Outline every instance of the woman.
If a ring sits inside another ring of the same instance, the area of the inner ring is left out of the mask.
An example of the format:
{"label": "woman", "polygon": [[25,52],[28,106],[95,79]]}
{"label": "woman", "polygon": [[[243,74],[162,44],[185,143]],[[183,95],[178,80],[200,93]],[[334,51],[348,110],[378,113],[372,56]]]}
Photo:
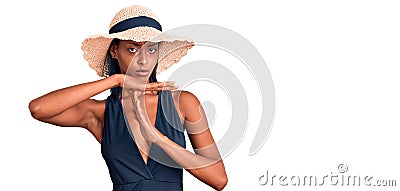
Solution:
{"label": "woman", "polygon": [[[38,120],[60,126],[75,126],[87,128],[101,145],[102,155],[109,169],[114,191],[131,190],[183,190],[182,181],[183,167],[191,174],[216,190],[222,190],[227,183],[227,178],[224,165],[209,129],[205,114],[196,96],[186,91],[178,91],[173,82],[157,82],[156,75],[180,60],[194,44],[187,40],[164,39],[161,34],[161,27],[156,16],[146,7],[136,5],[120,10],[111,22],[109,34],[97,35],[86,38],[82,44],[85,58],[89,64],[104,79],[56,90],[33,100],[29,103],[29,108],[33,117]],[[111,88],[111,95],[105,100],[90,99],[96,95]],[[195,153],[190,152],[185,149],[185,144],[184,130],[186,130]]]}

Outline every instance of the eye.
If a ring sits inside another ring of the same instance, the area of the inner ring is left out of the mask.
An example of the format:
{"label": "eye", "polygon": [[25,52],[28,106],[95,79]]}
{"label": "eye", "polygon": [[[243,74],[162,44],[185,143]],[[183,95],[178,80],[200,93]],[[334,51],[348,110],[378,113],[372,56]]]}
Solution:
{"label": "eye", "polygon": [[158,50],[154,48],[149,48],[149,52],[152,53],[156,52]]}
{"label": "eye", "polygon": [[133,53],[136,53],[137,51],[137,49],[135,48],[130,48],[127,50]]}

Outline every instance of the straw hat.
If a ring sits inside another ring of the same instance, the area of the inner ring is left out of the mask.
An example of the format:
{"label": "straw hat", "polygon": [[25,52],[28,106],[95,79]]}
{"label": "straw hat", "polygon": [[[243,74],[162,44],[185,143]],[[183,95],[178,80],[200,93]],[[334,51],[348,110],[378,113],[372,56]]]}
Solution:
{"label": "straw hat", "polygon": [[108,69],[109,65],[105,62],[108,49],[112,40],[115,38],[122,40],[131,40],[140,42],[144,41],[159,42],[159,57],[157,69],[157,74],[158,74],[167,69],[180,60],[194,44],[191,40],[178,37],[163,33],[162,32],[162,28],[156,15],[149,9],[140,5],[135,5],[128,7],[126,7],[119,11],[112,20],[109,27],[109,34],[104,34],[89,36],[82,43],[81,50],[82,48],[84,58],[92,69],[94,69],[99,76],[104,77],[109,75]]}

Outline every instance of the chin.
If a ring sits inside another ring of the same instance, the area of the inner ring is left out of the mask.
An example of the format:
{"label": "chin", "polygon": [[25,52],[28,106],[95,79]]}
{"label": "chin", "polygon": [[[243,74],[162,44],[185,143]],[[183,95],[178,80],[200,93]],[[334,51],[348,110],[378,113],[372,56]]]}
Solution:
{"label": "chin", "polygon": [[149,76],[136,76],[134,77],[140,80],[140,81],[144,81],[148,82],[149,78]]}

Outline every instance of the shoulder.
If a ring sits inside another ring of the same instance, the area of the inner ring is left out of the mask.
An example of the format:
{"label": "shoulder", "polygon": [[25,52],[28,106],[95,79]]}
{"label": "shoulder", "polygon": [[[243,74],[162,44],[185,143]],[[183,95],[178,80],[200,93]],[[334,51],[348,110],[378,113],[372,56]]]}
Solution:
{"label": "shoulder", "polygon": [[185,106],[198,105],[196,106],[200,105],[200,102],[198,98],[192,92],[184,90],[180,90],[176,91],[171,91],[173,96],[174,100],[178,102],[180,106]]}
{"label": "shoulder", "polygon": [[177,104],[181,115],[186,119],[194,114],[198,114],[196,116],[199,114],[201,106],[200,102],[196,95],[189,91],[183,90],[180,90],[176,91],[172,91],[172,95],[174,99]]}

